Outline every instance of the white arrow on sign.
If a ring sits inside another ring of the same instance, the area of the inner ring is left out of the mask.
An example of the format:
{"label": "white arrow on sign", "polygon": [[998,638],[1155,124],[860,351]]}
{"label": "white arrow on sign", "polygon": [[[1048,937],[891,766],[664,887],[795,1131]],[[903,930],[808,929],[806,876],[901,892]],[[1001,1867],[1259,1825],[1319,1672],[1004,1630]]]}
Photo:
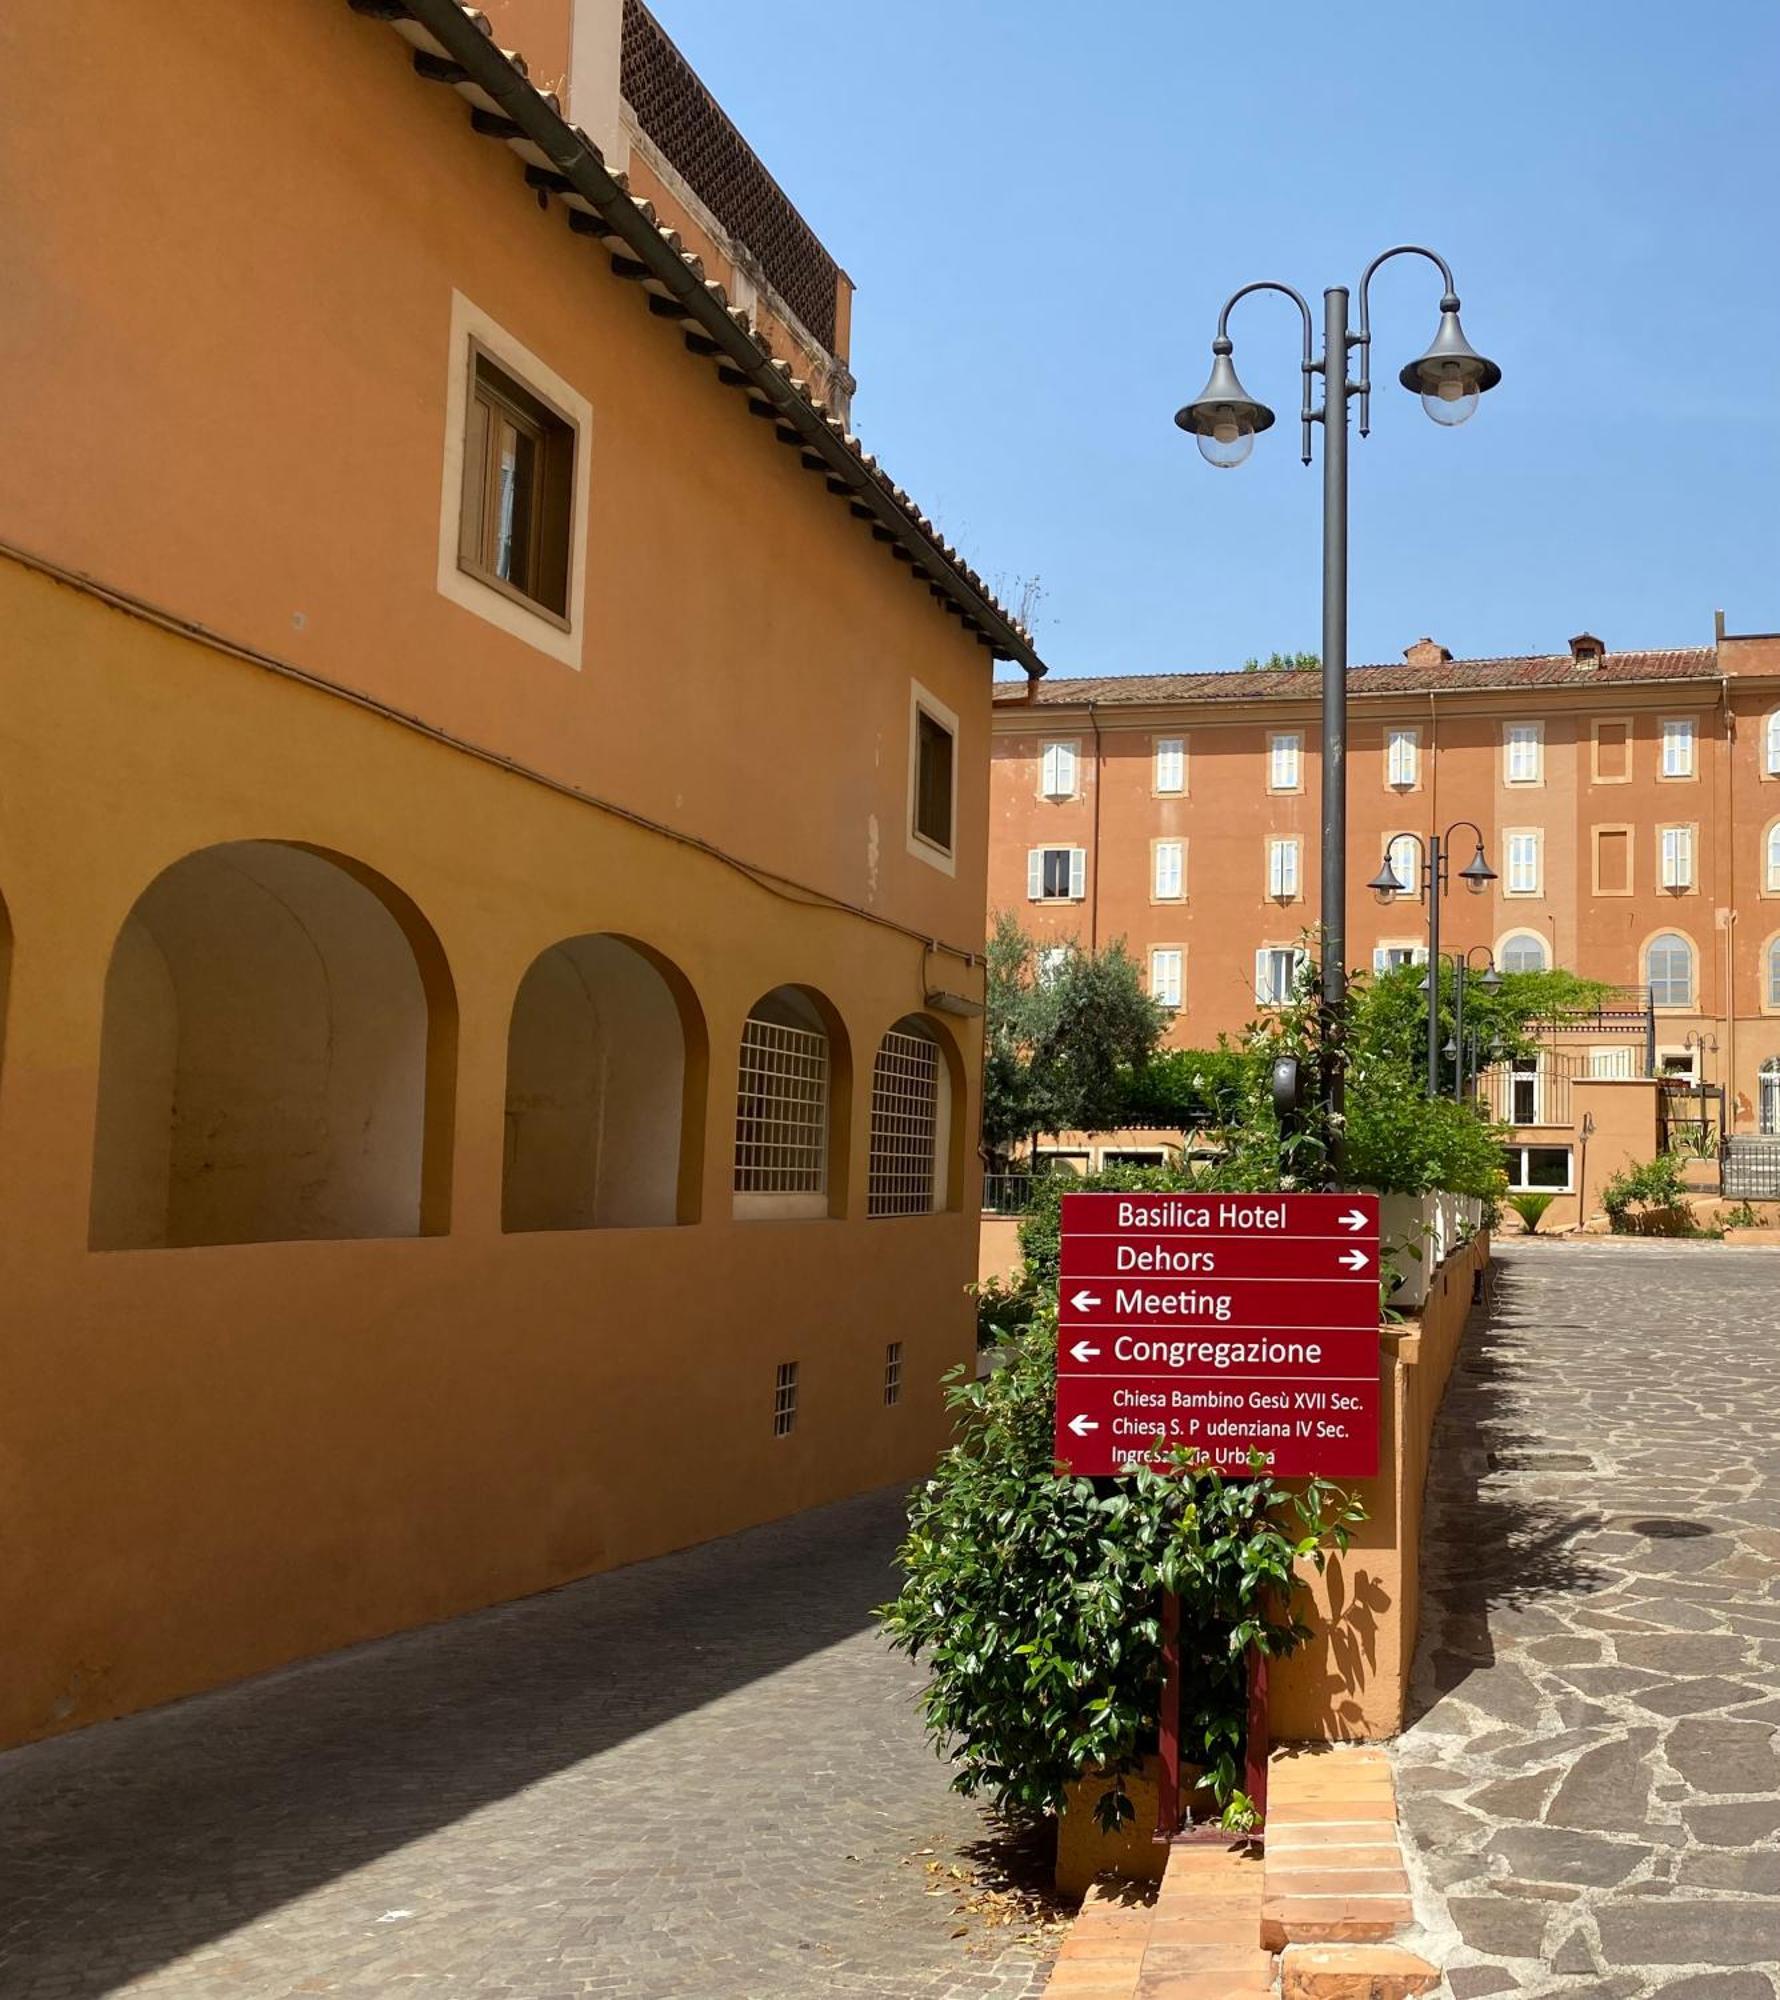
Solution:
{"label": "white arrow on sign", "polygon": [[1352,1249],[1341,1254],[1337,1260],[1351,1270],[1357,1272],[1365,1270],[1368,1260],[1366,1254],[1358,1249]]}
{"label": "white arrow on sign", "polygon": [[1096,1421],[1087,1418],[1080,1413],[1070,1419],[1066,1427],[1070,1432],[1079,1438],[1091,1431],[1097,1430],[1100,1426]]}
{"label": "white arrow on sign", "polygon": [[1075,1342],[1069,1351],[1078,1362],[1085,1362],[1099,1357],[1101,1352],[1099,1348],[1084,1340]]}
{"label": "white arrow on sign", "polygon": [[1101,1305],[1100,1297],[1085,1290],[1078,1290],[1071,1298],[1070,1302],[1077,1311],[1089,1311]]}
{"label": "white arrow on sign", "polygon": [[1363,1212],[1356,1210],[1347,1213],[1337,1219],[1351,1230],[1358,1230],[1365,1227],[1367,1218]]}

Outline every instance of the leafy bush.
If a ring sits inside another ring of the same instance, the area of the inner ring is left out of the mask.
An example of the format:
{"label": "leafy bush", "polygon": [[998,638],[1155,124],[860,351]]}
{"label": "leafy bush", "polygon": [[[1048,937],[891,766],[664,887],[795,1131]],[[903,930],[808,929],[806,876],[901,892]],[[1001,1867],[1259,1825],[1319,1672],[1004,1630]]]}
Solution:
{"label": "leafy bush", "polygon": [[979,1348],[998,1347],[1029,1325],[1039,1297],[1026,1278],[1004,1280],[992,1275],[974,1287],[977,1311],[977,1344]]}
{"label": "leafy bush", "polygon": [[1163,1050],[1120,1074],[1116,1109],[1118,1125],[1187,1130],[1223,1126],[1238,1120],[1249,1097],[1255,1064],[1251,1053],[1222,1044],[1211,1050]]}
{"label": "leafy bush", "polygon": [[1507,1204],[1520,1218],[1529,1234],[1537,1234],[1539,1224],[1556,1198],[1551,1192],[1513,1194],[1508,1197]]}
{"label": "leafy bush", "polygon": [[879,1611],[893,1646],[929,1663],[924,1722],[940,1753],[956,1762],[953,1787],[1019,1816],[1057,1812],[1068,1785],[1092,1768],[1108,1779],[1095,1811],[1108,1828],[1135,1815],[1123,1781],[1156,1742],[1162,1667],[1157,1593],[1172,1588],[1181,1598],[1183,1762],[1201,1766],[1212,1805],[1233,1826],[1253,1818],[1241,1788],[1248,1649],[1288,1653],[1308,1632],[1292,1614],[1296,1562],[1322,1563],[1328,1546],[1345,1548],[1361,1508],[1335,1489],[1314,1480],[1290,1496],[1264,1476],[1229,1483],[1211,1469],[1135,1473],[1110,1481],[1056,1476],[1053,1455],[1056,1313],[1048,1300],[1011,1344],[1006,1365],[982,1382],[950,1378],[958,1439],[911,1501],[910,1529],[899,1555],[906,1580],[898,1597]]}
{"label": "leafy bush", "polygon": [[[1687,1199],[1684,1173],[1688,1157],[1682,1152],[1665,1152],[1647,1163],[1635,1164],[1612,1177],[1602,1189],[1601,1200],[1616,1232],[1638,1231],[1645,1233],[1692,1233],[1692,1208]],[[1673,1216],[1673,1223],[1665,1230],[1663,1221]]]}

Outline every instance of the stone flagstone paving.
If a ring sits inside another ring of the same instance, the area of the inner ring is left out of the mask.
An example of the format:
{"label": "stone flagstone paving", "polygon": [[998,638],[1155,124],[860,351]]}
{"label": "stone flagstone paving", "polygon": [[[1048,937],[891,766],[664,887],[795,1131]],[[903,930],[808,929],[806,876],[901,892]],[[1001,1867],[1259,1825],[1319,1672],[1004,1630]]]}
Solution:
{"label": "stone flagstone paving", "polygon": [[988,1831],[982,1813],[950,1792],[912,1705],[923,1675],[877,1640],[868,1611],[891,1593],[903,1494],[898,1488],[0,1758],[0,1995],[5,2000],[88,2000],[116,1993],[165,2000],[279,2000],[300,1995],[506,1996],[526,2000],[1022,2000],[1043,1990],[1047,1948],[967,1907],[949,1870]]}
{"label": "stone flagstone paving", "polygon": [[1780,1986],[1780,1253],[1712,1245],[1583,1242],[1512,1245],[1499,1257],[1490,1311],[1476,1314],[1438,1426],[1424,1540],[1424,1625],[1416,1672],[1415,1719],[1396,1751],[1402,1814],[1420,1918],[1456,2000],[1520,1993],[1606,2000],[1772,2000]]}

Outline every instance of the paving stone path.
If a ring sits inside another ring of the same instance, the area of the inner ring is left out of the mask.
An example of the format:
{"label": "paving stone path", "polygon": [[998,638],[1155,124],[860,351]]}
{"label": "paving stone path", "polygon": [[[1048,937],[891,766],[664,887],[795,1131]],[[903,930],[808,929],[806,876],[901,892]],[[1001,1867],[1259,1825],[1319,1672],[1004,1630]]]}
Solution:
{"label": "paving stone path", "polygon": [[961,1908],[951,1866],[986,1833],[983,1815],[951,1793],[912,1708],[921,1674],[879,1644],[867,1612],[890,1593],[902,1494],[887,1492],[0,1758],[0,1993],[7,2000],[321,1995],[643,2000],[1020,2000],[1043,1987],[1045,1947]]}
{"label": "paving stone path", "polygon": [[1446,1961],[1453,2000],[1517,1993],[1645,2000],[1772,2000],[1780,1986],[1780,1253],[1715,1246],[1577,1242],[1512,1246],[1499,1258],[1489,1313],[1476,1316],[1438,1426],[1424,1545],[1424,1626],[1414,1694],[1418,1717],[1397,1747],[1400,1799],[1421,1921]]}

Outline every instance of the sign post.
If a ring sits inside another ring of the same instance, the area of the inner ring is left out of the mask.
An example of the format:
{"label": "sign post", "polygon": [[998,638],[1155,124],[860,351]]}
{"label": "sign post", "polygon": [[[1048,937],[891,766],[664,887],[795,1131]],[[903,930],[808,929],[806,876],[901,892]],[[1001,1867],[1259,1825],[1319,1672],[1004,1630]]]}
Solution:
{"label": "sign post", "polygon": [[1117,1475],[1148,1465],[1165,1470],[1175,1449],[1191,1449],[1227,1476],[1249,1476],[1258,1451],[1266,1474],[1351,1479],[1376,1475],[1379,1449],[1379,1215],[1376,1195],[1337,1193],[1224,1194],[1186,1192],[1071,1193],[1062,1197],[1056,1458],[1079,1476]]}

